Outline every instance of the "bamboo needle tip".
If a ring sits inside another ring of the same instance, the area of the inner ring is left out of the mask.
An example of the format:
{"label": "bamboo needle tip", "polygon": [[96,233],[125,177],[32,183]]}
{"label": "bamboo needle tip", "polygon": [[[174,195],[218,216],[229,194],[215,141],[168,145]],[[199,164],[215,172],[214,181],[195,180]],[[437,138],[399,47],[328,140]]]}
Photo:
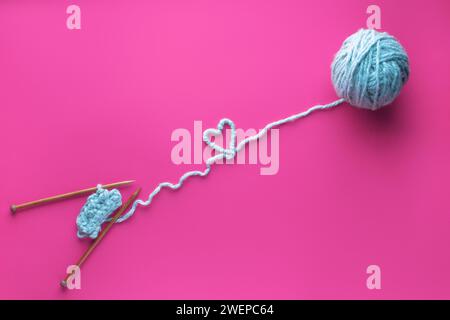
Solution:
{"label": "bamboo needle tip", "polygon": [[66,280],[62,280],[60,283],[61,287],[66,288],[67,288],[67,284]]}
{"label": "bamboo needle tip", "polygon": [[17,207],[15,205],[11,205],[10,209],[12,214],[16,213]]}
{"label": "bamboo needle tip", "polygon": [[123,181],[122,184],[125,185],[131,184],[135,182],[135,180],[126,180],[128,181]]}

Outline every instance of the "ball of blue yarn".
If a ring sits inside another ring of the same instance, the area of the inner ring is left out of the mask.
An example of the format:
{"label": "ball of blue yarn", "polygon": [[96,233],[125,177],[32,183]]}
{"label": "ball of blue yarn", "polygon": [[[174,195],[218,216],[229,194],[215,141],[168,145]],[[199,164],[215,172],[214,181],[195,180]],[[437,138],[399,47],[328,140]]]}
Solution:
{"label": "ball of blue yarn", "polygon": [[374,30],[362,29],[346,39],[340,49],[335,56],[332,66],[332,81],[338,96],[344,99],[353,106],[374,110],[389,104],[397,97],[409,76],[409,62],[408,57],[404,49],[396,39],[387,33]]}

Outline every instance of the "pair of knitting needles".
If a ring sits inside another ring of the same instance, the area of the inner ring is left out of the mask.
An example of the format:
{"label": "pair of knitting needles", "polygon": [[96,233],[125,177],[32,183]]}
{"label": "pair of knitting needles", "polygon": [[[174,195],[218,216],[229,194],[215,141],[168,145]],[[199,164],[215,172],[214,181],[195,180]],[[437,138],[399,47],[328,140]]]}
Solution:
{"label": "pair of knitting needles", "polygon": [[[113,217],[104,229],[99,235],[91,244],[78,261],[76,265],[79,269],[102,240],[106,234],[117,220],[131,205],[138,196],[142,188],[138,188],[121,207],[116,210]],[[63,194],[58,195],[38,200],[16,205],[12,205],[10,209],[13,214],[19,211],[60,200],[67,199],[96,192],[97,187],[93,187],[85,189]],[[102,185],[103,189],[109,189],[131,184],[134,180],[126,181]],[[71,274],[68,274],[60,283],[62,287],[67,287],[67,282]]]}

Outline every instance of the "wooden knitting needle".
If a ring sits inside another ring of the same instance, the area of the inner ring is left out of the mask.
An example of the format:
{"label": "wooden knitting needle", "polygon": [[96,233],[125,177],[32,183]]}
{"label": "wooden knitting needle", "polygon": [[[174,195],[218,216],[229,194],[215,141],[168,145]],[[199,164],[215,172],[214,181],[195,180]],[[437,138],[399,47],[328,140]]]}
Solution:
{"label": "wooden knitting needle", "polygon": [[[130,197],[125,204],[122,205],[114,215],[110,222],[109,222],[105,228],[84,253],[79,260],[76,265],[80,268],[83,263],[85,262],[89,255],[90,255],[113,225],[119,218],[130,206],[138,196],[141,190],[140,186]],[[67,282],[71,274],[68,274],[65,279],[60,282],[61,287],[67,287]]]}
{"label": "wooden knitting needle", "polygon": [[[91,193],[96,191],[97,187],[89,188],[72,192],[67,193],[54,196],[46,198],[25,203],[17,205],[12,205],[10,208],[12,213],[16,213],[18,211],[52,202],[59,200],[66,199],[74,197]],[[130,181],[125,181],[114,183],[103,185],[101,186],[105,189],[109,189],[130,184],[134,182],[134,180],[128,180]]]}

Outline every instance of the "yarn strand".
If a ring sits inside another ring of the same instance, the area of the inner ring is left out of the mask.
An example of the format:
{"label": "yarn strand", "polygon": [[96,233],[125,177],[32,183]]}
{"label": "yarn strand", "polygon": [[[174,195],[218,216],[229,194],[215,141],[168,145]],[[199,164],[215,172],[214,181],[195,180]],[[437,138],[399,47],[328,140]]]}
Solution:
{"label": "yarn strand", "polygon": [[[130,218],[134,213],[138,205],[149,206],[156,195],[164,188],[169,188],[173,190],[179,189],[188,178],[196,176],[206,177],[210,173],[212,164],[221,159],[231,159],[235,157],[237,153],[244,148],[246,144],[259,139],[266,135],[269,130],[287,123],[292,122],[307,116],[313,112],[318,110],[329,109],[337,106],[343,103],[346,100],[342,98],[326,105],[317,105],[312,107],[307,110],[268,124],[258,133],[243,140],[235,148],[235,142],[236,136],[234,123],[228,119],[223,119],[219,122],[218,129],[207,129],[204,133],[203,138],[204,142],[217,151],[222,152],[206,160],[206,168],[202,171],[195,170],[184,173],[180,178],[176,184],[165,182],[160,183],[149,195],[146,201],[139,199],[135,201],[129,211],[116,221],[117,224]],[[225,124],[228,124],[232,129],[230,145],[229,149],[222,148],[209,141],[208,134],[210,133],[217,134],[221,132]]]}

